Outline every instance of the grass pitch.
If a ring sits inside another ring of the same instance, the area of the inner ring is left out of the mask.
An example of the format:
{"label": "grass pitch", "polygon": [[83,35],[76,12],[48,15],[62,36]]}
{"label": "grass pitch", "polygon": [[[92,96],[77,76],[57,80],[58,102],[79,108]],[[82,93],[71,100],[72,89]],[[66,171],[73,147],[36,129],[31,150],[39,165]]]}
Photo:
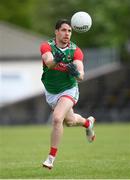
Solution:
{"label": "grass pitch", "polygon": [[43,159],[45,159],[48,154],[49,148],[49,139],[51,130],[51,126],[22,126],[4,127],[0,127],[0,179],[9,178],[14,179],[18,178],[22,179],[23,178],[52,179],[101,179],[116,178],[121,179],[130,178],[130,124],[96,124],[96,129],[95,127],[97,137],[95,143],[88,143],[85,137],[85,129],[80,127],[68,128],[65,127],[64,131],[64,135],[60,146],[54,168],[50,170],[42,168],[41,163]]}

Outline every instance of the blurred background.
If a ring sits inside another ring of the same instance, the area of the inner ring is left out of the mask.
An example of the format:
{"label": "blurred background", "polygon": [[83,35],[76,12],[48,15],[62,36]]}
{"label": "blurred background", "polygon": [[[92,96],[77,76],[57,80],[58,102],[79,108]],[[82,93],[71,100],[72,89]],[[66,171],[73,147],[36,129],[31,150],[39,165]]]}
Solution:
{"label": "blurred background", "polygon": [[42,67],[42,63],[39,48],[41,43],[54,36],[54,30],[55,22],[60,18],[66,18],[70,19],[75,12],[80,11],[86,11],[91,15],[93,22],[91,29],[87,33],[79,34],[73,31],[72,41],[76,43],[84,52],[85,80],[80,85],[80,97],[78,105],[75,107],[75,111],[80,113],[86,117],[90,115],[96,116],[97,122],[130,122],[130,0],[119,0],[65,0],[67,1],[59,0],[0,0],[0,125],[29,124],[45,124],[50,122],[50,108],[45,101],[44,92],[44,88],[41,81]]}

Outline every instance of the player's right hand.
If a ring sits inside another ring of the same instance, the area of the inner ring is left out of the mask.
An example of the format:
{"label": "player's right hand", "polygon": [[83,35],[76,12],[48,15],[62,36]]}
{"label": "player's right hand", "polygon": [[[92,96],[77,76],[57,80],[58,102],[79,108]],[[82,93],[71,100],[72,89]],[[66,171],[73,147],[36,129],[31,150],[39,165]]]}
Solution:
{"label": "player's right hand", "polygon": [[60,62],[64,59],[65,55],[63,52],[59,52],[57,51],[54,56],[54,60],[57,64],[58,63]]}

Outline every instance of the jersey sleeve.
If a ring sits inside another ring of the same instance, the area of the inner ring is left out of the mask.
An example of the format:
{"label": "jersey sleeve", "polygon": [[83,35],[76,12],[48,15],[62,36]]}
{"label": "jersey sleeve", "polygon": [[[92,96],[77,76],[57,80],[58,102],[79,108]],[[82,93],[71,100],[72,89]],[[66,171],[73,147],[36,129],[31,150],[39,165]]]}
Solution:
{"label": "jersey sleeve", "polygon": [[41,55],[42,55],[47,52],[51,52],[51,46],[46,42],[44,43],[42,43],[40,47],[40,49]]}
{"label": "jersey sleeve", "polygon": [[83,61],[83,57],[84,57],[83,53],[79,47],[77,47],[74,53],[73,61],[74,60],[79,60]]}

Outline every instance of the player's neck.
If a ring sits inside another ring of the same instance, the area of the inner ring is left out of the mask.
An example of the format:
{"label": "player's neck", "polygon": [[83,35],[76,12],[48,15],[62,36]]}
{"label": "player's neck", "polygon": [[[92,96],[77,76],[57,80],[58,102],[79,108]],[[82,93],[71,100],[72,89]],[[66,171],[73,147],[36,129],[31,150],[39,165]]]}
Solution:
{"label": "player's neck", "polygon": [[68,45],[69,47],[69,43],[63,43],[56,40],[56,45],[58,48],[62,48],[63,49],[67,47]]}

